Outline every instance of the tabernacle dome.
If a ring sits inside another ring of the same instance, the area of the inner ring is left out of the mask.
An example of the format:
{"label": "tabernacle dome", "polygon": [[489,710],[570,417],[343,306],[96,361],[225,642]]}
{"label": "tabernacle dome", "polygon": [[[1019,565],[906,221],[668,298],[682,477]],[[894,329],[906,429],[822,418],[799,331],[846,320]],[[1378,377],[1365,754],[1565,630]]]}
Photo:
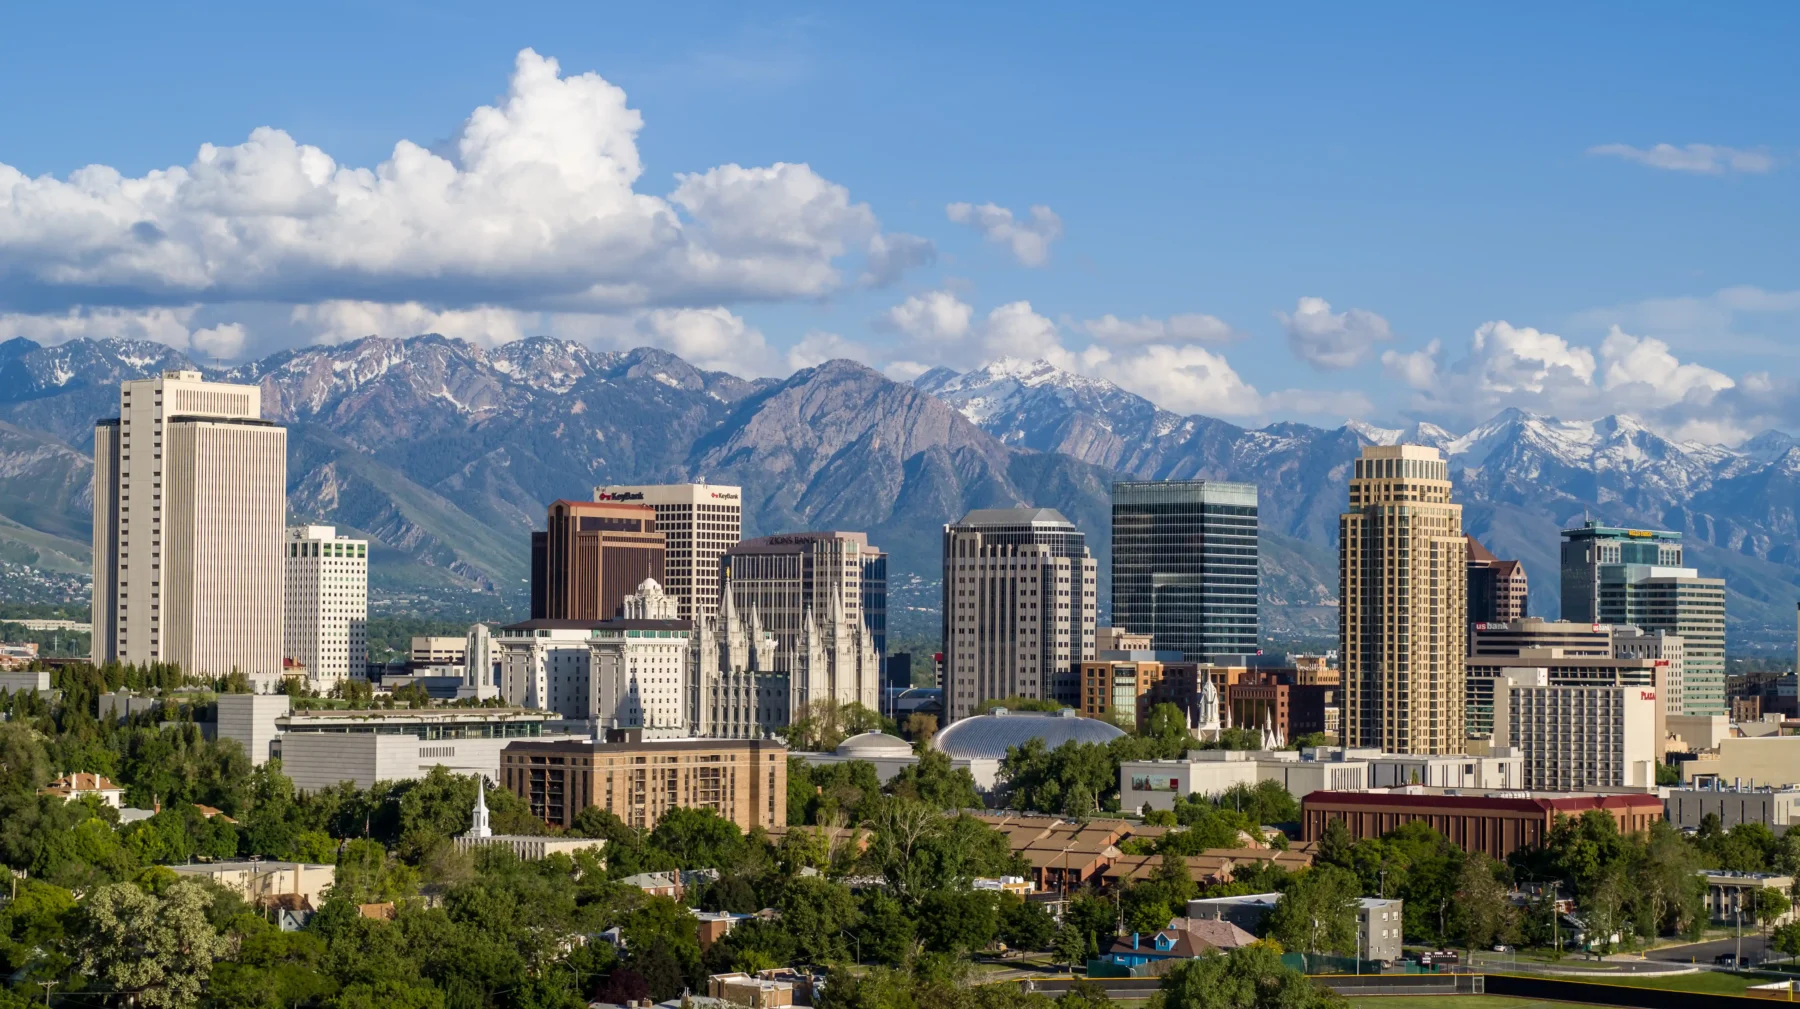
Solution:
{"label": "tabernacle dome", "polygon": [[987,714],[965,718],[953,723],[933,737],[930,745],[956,759],[1000,759],[1005,757],[1008,747],[1021,745],[1033,738],[1043,738],[1046,748],[1053,749],[1068,741],[1105,744],[1127,733],[1111,723],[1080,716],[1073,708],[1054,713],[1020,712],[997,708]]}

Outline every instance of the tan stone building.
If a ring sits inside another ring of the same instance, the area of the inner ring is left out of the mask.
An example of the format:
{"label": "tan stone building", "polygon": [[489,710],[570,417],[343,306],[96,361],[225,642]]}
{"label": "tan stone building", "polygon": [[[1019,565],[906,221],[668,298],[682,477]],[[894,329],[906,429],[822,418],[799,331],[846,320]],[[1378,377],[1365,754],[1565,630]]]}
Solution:
{"label": "tan stone building", "polygon": [[198,371],[168,371],[156,377],[120,383],[120,417],[96,423],[93,510],[93,653],[96,662],[171,662],[195,674],[282,673],[286,514],[286,430],[261,418],[259,388],[204,381]]}
{"label": "tan stone building", "polygon": [[1391,753],[1444,754],[1464,752],[1464,660],[1467,645],[1466,598],[1467,544],[1462,530],[1460,506],[1453,502],[1447,466],[1436,449],[1410,445],[1365,447],[1349,484],[1349,509],[1340,516],[1340,633],[1343,679],[1346,690],[1345,730],[1350,747],[1375,747]]}
{"label": "tan stone building", "polygon": [[1058,511],[1047,508],[1008,508],[971,510],[960,522],[944,526],[943,629],[946,689],[943,706],[950,721],[981,713],[990,701],[1014,696],[1053,700],[1073,708],[1081,704],[1080,662],[1094,657],[1097,604],[1097,569],[1082,532]]}
{"label": "tan stone building", "polygon": [[740,740],[687,738],[600,743],[586,740],[551,742],[518,742],[508,745],[501,755],[501,784],[526,800],[533,814],[556,826],[568,826],[580,810],[592,805],[610,811],[630,826],[650,830],[671,807],[709,808],[746,830],[784,826],[787,821],[787,748],[780,743],[761,739]]}

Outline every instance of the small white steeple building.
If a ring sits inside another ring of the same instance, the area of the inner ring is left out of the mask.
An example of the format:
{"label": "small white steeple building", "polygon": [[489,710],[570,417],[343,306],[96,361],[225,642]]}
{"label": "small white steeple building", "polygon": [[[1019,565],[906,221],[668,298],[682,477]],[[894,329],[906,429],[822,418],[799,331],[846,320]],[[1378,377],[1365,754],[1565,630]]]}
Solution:
{"label": "small white steeple building", "polygon": [[478,790],[476,804],[473,812],[472,825],[466,836],[473,838],[486,839],[492,837],[489,811],[485,801],[485,776],[477,774]]}

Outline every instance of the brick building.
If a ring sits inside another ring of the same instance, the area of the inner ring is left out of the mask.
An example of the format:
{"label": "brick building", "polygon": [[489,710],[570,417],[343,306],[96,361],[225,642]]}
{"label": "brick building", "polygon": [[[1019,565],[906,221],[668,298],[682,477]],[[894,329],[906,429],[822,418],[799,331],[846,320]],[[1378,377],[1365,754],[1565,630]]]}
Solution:
{"label": "brick building", "polygon": [[1499,860],[1518,849],[1538,846],[1548,834],[1558,815],[1576,817],[1596,808],[1613,816],[1623,834],[1644,830],[1664,816],[1663,801],[1653,794],[1595,794],[1517,797],[1491,795],[1316,791],[1302,798],[1302,837],[1309,842],[1319,840],[1329,820],[1342,820],[1355,840],[1378,837],[1410,822],[1424,822],[1466,851],[1481,851]]}

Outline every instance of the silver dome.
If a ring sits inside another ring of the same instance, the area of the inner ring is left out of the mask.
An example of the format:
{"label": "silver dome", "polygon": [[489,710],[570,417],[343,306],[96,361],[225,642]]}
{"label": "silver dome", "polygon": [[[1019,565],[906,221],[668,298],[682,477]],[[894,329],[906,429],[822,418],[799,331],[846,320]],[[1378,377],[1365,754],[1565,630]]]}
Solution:
{"label": "silver dome", "polygon": [[930,745],[952,757],[961,759],[1004,758],[1009,747],[1022,745],[1030,739],[1041,738],[1047,749],[1053,750],[1067,741],[1104,744],[1127,734],[1112,723],[1079,716],[1072,708],[1057,713],[1021,712],[997,709],[994,713],[965,718],[953,723],[933,737]]}

